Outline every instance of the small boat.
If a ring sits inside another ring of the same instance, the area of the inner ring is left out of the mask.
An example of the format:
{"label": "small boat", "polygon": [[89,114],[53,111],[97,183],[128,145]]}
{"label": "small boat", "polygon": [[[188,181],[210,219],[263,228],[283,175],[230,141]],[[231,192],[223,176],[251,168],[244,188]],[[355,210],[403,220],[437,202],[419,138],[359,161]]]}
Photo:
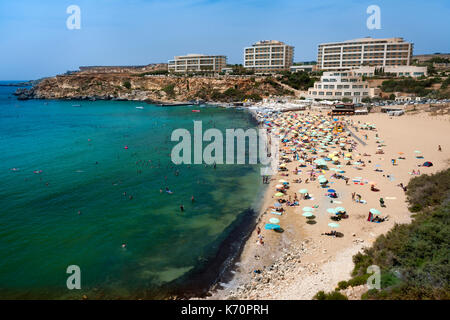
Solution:
{"label": "small boat", "polygon": [[76,105],[72,105],[72,107],[81,107],[81,105],[77,104]]}
{"label": "small boat", "polygon": [[144,107],[142,106],[137,106],[136,109],[144,109]]}
{"label": "small boat", "polygon": [[200,112],[200,110],[192,110],[192,112]]}

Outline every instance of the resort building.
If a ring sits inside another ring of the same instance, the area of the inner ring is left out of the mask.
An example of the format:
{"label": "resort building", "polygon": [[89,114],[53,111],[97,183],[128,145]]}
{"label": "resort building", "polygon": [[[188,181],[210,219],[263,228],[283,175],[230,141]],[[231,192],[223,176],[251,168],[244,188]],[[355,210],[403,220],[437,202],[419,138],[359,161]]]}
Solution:
{"label": "resort building", "polygon": [[353,67],[368,66],[376,66],[380,67],[393,66],[408,66],[412,63],[413,47],[413,43],[405,42],[403,38],[397,38],[375,39],[368,37],[340,42],[328,43],[320,44],[318,48],[318,64],[320,69],[325,70],[345,70]]}
{"label": "resort building", "polygon": [[290,69],[291,72],[297,72],[301,71],[308,72],[318,71],[317,65],[309,64],[308,65],[304,64],[303,65],[299,65],[291,66]]}
{"label": "resort building", "polygon": [[281,71],[289,71],[289,68],[293,65],[294,47],[280,41],[272,40],[265,40],[257,42],[250,47],[244,48],[244,67],[251,70],[255,71],[255,73],[267,73]]}
{"label": "resort building", "polygon": [[184,56],[175,56],[173,60],[169,60],[168,64],[168,68],[169,72],[181,73],[200,72],[208,72],[219,73],[227,65],[227,60],[226,56],[220,55],[211,55],[193,54],[189,54]]}
{"label": "resort building", "polygon": [[371,98],[375,95],[375,91],[370,88],[368,81],[363,81],[361,77],[357,76],[351,71],[347,71],[341,72],[324,72],[324,73],[319,82],[315,82],[314,87],[308,89],[308,93],[307,98],[329,100],[341,100],[344,98],[349,98],[353,103],[361,102],[363,98],[369,97]]}
{"label": "resort building", "polygon": [[397,77],[411,77],[415,78],[428,75],[427,71],[427,67],[411,66],[393,66],[379,67],[363,66],[358,68],[352,69],[355,74],[359,76],[364,76],[371,77],[380,74],[391,74]]}

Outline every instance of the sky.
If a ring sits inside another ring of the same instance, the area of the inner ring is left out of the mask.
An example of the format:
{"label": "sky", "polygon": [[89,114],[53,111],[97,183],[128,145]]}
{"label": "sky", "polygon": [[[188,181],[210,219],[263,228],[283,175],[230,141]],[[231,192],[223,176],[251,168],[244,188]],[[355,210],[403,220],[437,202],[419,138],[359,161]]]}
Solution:
{"label": "sky", "polygon": [[[145,65],[151,63],[165,62],[177,55],[194,53],[227,55],[229,64],[243,63],[243,48],[261,40],[279,40],[295,47],[294,61],[309,61],[317,59],[317,47],[319,43],[340,41],[369,36],[376,38],[401,37],[414,43],[414,54],[437,53],[450,53],[450,0],[313,0],[151,0],[19,0],[0,0],[0,80],[28,80],[60,74],[84,65]],[[368,30],[366,22],[370,15],[366,12],[369,5],[379,5],[381,12],[381,29]],[[80,7],[81,29],[68,29],[66,22],[71,14],[67,13],[67,9],[71,4]]]}

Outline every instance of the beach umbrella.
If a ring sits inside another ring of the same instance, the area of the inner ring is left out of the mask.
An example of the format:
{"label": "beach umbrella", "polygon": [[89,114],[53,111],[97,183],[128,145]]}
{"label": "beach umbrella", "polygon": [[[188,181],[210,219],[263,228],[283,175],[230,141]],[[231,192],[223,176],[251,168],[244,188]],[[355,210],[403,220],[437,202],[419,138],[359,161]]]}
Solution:
{"label": "beach umbrella", "polygon": [[331,222],[333,223],[329,223],[328,226],[332,228],[338,228],[339,226],[339,224],[337,223]]}
{"label": "beach umbrella", "polygon": [[277,218],[270,218],[269,221],[270,222],[274,224],[276,224],[280,222],[281,221]]}
{"label": "beach umbrella", "polygon": [[416,150],[414,151],[416,154],[420,154],[422,152],[420,151]]}
{"label": "beach umbrella", "polygon": [[278,202],[277,201],[274,205],[274,207],[278,208],[283,207],[281,206],[283,205]]}
{"label": "beach umbrella", "polygon": [[274,230],[282,228],[278,225],[274,224],[266,224],[265,227],[266,230]]}
{"label": "beach umbrella", "polygon": [[336,213],[341,212],[346,212],[346,209],[343,207],[336,207],[335,210]]}
{"label": "beach umbrella", "polygon": [[329,181],[325,178],[321,178],[320,180],[319,178],[319,183],[322,184],[326,183]]}
{"label": "beach umbrella", "polygon": [[306,189],[301,189],[300,191],[299,189],[299,193],[304,194],[308,193],[308,190]]}
{"label": "beach umbrella", "polygon": [[311,217],[314,215],[310,212],[304,212],[302,215],[306,217]]}
{"label": "beach umbrella", "polygon": [[370,208],[370,213],[374,214],[375,215],[379,215],[382,213],[378,210],[373,208],[371,210]]}
{"label": "beach umbrella", "polygon": [[284,194],[280,192],[279,192],[275,194],[276,197],[280,197],[284,196]]}
{"label": "beach umbrella", "polygon": [[327,208],[327,212],[333,214],[337,213],[335,212],[337,211],[333,208],[329,208],[328,210]]}
{"label": "beach umbrella", "polygon": [[333,189],[328,189],[327,192],[331,193],[335,193],[336,191]]}
{"label": "beach umbrella", "polygon": [[283,188],[283,185],[279,184],[274,187],[278,188]]}
{"label": "beach umbrella", "polygon": [[303,211],[308,212],[312,212],[314,209],[311,207],[305,207],[304,206]]}
{"label": "beach umbrella", "polygon": [[282,179],[278,181],[281,183],[285,183],[288,182]]}

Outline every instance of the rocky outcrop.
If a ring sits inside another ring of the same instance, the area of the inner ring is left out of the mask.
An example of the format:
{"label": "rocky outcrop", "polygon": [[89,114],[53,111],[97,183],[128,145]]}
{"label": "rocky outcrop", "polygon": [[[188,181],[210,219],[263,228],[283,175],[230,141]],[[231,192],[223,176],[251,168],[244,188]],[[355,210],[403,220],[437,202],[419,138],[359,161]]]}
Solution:
{"label": "rocky outcrop", "polygon": [[199,99],[209,101],[232,101],[248,97],[257,99],[273,95],[283,95],[291,93],[273,81],[269,81],[265,78],[245,77],[190,77],[168,76],[150,76],[131,74],[92,74],[76,73],[68,75],[63,75],[44,79],[29,90],[19,89],[15,94],[21,99],[69,99],[84,100],[89,99],[94,100],[129,100],[159,102],[190,101]]}

